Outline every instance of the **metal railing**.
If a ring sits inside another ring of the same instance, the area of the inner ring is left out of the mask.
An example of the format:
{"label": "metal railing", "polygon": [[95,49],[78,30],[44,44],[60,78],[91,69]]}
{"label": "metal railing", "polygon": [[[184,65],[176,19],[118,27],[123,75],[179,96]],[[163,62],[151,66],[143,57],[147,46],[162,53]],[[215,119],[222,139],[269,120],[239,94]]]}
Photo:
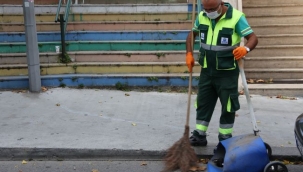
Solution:
{"label": "metal railing", "polygon": [[[66,52],[65,35],[67,27],[69,15],[70,9],[70,7],[72,0],[68,0],[66,6],[64,15],[59,13],[61,13],[61,10],[62,0],[59,0],[58,8],[57,11],[56,15],[55,22],[60,22],[61,38],[61,50],[62,54],[61,57],[61,61],[65,61],[67,53]],[[60,14],[60,19],[59,17]]]}
{"label": "metal railing", "polygon": [[[66,30],[68,22],[69,15],[71,3],[72,3],[72,0],[67,0],[66,7],[65,7],[64,22],[64,33],[66,33]],[[56,15],[55,22],[59,22],[58,21],[60,22],[59,17],[61,9],[62,4],[62,0],[59,0],[59,2]]]}

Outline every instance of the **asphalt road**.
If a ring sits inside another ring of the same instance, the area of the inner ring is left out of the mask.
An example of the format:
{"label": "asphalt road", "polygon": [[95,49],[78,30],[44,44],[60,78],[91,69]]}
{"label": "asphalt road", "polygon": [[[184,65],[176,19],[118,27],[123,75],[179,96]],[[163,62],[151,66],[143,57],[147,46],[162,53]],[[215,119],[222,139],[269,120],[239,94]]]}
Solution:
{"label": "asphalt road", "polygon": [[[0,171],[3,172],[160,172],[164,166],[163,161],[132,161],[126,160],[128,161],[116,160],[112,161],[111,159],[107,161],[29,161],[25,163],[27,164],[22,164],[22,161],[0,161]],[[303,172],[303,165],[287,165],[289,172]]]}

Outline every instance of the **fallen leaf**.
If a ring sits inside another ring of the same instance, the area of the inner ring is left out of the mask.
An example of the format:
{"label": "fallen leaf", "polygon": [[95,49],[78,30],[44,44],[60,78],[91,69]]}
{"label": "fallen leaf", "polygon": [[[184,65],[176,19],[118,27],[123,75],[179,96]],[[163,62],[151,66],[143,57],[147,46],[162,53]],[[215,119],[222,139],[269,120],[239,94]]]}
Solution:
{"label": "fallen leaf", "polygon": [[130,94],[126,93],[125,92],[125,96],[130,96]]}
{"label": "fallen leaf", "polygon": [[23,160],[22,163],[23,164],[27,164],[27,161]]}
{"label": "fallen leaf", "polygon": [[261,79],[260,79],[255,82],[259,83],[264,83],[265,81]]}
{"label": "fallen leaf", "polygon": [[290,161],[284,160],[283,161],[284,166],[285,165],[289,165],[290,163]]}
{"label": "fallen leaf", "polygon": [[90,172],[99,172],[99,170],[95,169],[94,169]]}
{"label": "fallen leaf", "polygon": [[60,106],[59,102],[57,105],[56,103],[56,106]]}
{"label": "fallen leaf", "polygon": [[44,87],[41,87],[42,92],[46,92],[48,89],[47,88],[43,86]]}
{"label": "fallen leaf", "polygon": [[257,123],[260,123],[260,121],[257,121]]}
{"label": "fallen leaf", "polygon": [[200,162],[204,164],[207,164],[209,160],[210,159],[200,159]]}
{"label": "fallen leaf", "polygon": [[206,167],[204,166],[198,166],[196,167],[195,165],[193,168],[192,166],[189,170],[189,171],[194,172],[205,171],[206,169]]}
{"label": "fallen leaf", "polygon": [[290,97],[279,95],[277,96],[276,97],[276,98],[283,99],[296,100],[298,100],[298,98],[294,97]]}
{"label": "fallen leaf", "polygon": [[192,171],[196,172],[194,171],[198,171],[198,167],[194,166],[195,167],[192,167],[188,170],[192,172]]}
{"label": "fallen leaf", "polygon": [[256,82],[252,79],[248,79],[247,82],[248,83],[254,83]]}
{"label": "fallen leaf", "polygon": [[28,91],[24,90],[15,90],[11,92],[18,93],[26,93]]}
{"label": "fallen leaf", "polygon": [[239,95],[244,95],[244,91],[239,91]]}
{"label": "fallen leaf", "polygon": [[199,171],[205,171],[207,168],[205,166],[201,166],[197,169],[199,169]]}
{"label": "fallen leaf", "polygon": [[133,126],[136,126],[136,123],[132,123]]}
{"label": "fallen leaf", "polygon": [[142,166],[146,166],[148,164],[146,162],[142,162],[141,165]]}

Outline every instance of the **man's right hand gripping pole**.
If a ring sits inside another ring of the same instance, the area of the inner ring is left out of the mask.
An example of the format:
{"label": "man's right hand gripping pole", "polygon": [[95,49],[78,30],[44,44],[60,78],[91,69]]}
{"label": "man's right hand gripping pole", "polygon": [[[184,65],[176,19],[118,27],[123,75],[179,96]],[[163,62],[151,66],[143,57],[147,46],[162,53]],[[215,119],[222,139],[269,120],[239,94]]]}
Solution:
{"label": "man's right hand gripping pole", "polygon": [[192,73],[192,70],[194,66],[195,62],[195,60],[194,60],[192,52],[187,52],[186,57],[186,63],[188,67],[190,73]]}

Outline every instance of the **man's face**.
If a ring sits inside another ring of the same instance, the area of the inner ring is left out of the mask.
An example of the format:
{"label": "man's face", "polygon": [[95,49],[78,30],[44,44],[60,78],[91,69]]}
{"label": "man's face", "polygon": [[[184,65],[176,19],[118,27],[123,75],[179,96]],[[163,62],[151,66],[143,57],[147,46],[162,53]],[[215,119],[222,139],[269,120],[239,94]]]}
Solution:
{"label": "man's face", "polygon": [[207,1],[203,1],[203,5],[204,11],[208,13],[213,12],[219,10],[220,6],[224,3],[221,1],[219,1],[219,4],[217,0],[209,0],[206,2]]}

